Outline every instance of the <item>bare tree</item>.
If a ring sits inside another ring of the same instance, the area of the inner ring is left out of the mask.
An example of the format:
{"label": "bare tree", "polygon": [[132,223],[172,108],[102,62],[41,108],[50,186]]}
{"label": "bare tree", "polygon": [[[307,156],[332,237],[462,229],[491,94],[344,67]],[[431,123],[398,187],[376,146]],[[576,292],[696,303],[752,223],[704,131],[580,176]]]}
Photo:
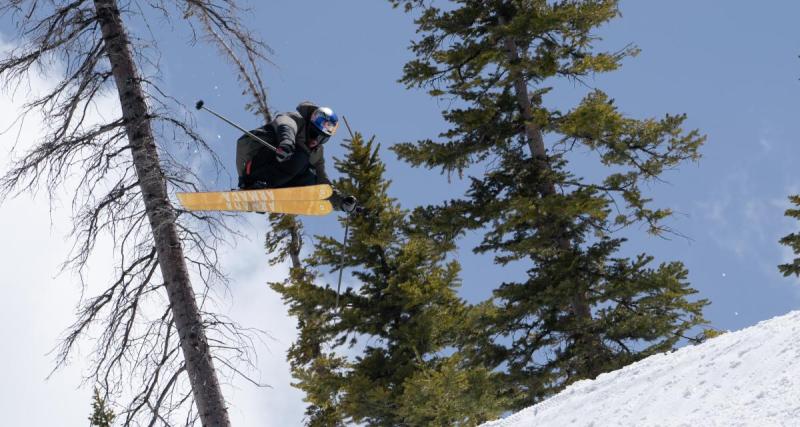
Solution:
{"label": "bare tree", "polygon": [[[219,363],[227,374],[248,377],[241,364],[252,366],[254,333],[208,309],[213,287],[225,284],[217,249],[228,229],[224,216],[186,212],[172,206],[171,192],[202,188],[198,174],[177,159],[181,149],[204,149],[220,171],[222,167],[202,137],[193,128],[190,114],[160,87],[158,47],[152,35],[129,34],[130,22],[137,22],[136,28],[149,28],[151,19],[170,26],[176,16],[187,25],[192,42],[202,37],[227,51],[237,69],[248,90],[261,95],[251,108],[270,117],[257,65],[269,49],[240,24],[241,9],[231,0],[151,0],[146,2],[107,0],[7,0],[0,8],[0,15],[12,17],[22,44],[0,58],[0,77],[8,93],[23,88],[32,70],[62,73],[56,86],[26,103],[19,120],[32,113],[43,114],[45,126],[41,138],[0,177],[0,199],[43,188],[55,199],[63,187],[72,193],[74,251],[63,266],[84,275],[99,238],[109,236],[115,248],[115,278],[98,294],[80,301],[77,321],[69,327],[58,351],[58,366],[64,364],[82,337],[93,331],[99,335],[87,380],[100,386],[106,400],[121,395],[117,419],[126,425],[192,423],[199,419],[206,426],[230,425],[215,366]],[[117,93],[121,115],[98,123],[90,118],[100,96],[108,92]],[[195,293],[189,278],[192,271],[202,284]]]}
{"label": "bare tree", "polygon": [[[267,96],[256,60],[251,51],[246,51],[244,57],[240,55],[221,37],[208,20],[203,20],[204,27],[208,34],[210,41],[218,47],[221,54],[228,58],[236,67],[243,82],[244,88],[243,95],[247,95],[251,98],[251,102],[247,104],[247,108],[268,123],[272,120],[272,114],[267,104]],[[265,245],[269,254],[276,254],[270,260],[270,265],[276,265],[285,261],[288,253],[293,268],[303,267],[300,258],[303,241],[303,228],[302,221],[292,215],[270,214],[271,230],[267,233]]]}

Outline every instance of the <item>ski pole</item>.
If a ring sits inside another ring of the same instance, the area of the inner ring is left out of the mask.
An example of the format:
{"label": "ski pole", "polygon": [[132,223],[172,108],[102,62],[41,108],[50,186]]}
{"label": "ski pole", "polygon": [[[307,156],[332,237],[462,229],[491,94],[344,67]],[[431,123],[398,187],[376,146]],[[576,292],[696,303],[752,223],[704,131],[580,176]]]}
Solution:
{"label": "ski pole", "polygon": [[343,271],[345,267],[344,264],[345,251],[347,244],[348,235],[349,227],[349,218],[350,220],[349,213],[345,220],[346,227],[345,228],[345,234],[343,242],[342,252],[340,258],[340,268],[337,287],[337,291],[335,307],[335,311],[338,311],[339,305],[339,301],[340,289],[342,278]]}
{"label": "ski pole", "polygon": [[277,150],[274,146],[248,131],[214,111],[204,106],[204,100],[199,100],[196,104],[196,109],[199,110],[203,109],[214,115],[227,123],[241,131],[266,147],[275,152],[277,152]]}

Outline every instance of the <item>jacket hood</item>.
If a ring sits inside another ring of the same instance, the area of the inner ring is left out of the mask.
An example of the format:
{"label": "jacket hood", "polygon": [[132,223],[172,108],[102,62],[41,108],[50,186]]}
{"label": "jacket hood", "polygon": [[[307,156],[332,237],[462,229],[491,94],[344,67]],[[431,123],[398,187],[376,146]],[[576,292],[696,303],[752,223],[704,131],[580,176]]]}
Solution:
{"label": "jacket hood", "polygon": [[304,120],[309,121],[312,114],[319,107],[317,104],[310,101],[303,101],[296,107],[296,111],[302,116]]}

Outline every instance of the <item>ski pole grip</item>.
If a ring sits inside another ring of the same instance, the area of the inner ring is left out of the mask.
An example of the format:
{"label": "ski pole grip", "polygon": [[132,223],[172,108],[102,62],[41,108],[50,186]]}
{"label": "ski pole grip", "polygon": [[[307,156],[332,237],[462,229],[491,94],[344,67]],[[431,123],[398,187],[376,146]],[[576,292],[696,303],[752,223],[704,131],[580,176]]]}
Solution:
{"label": "ski pole grip", "polygon": [[204,101],[202,100],[198,100],[195,106],[197,110],[198,110],[202,109],[204,105]]}

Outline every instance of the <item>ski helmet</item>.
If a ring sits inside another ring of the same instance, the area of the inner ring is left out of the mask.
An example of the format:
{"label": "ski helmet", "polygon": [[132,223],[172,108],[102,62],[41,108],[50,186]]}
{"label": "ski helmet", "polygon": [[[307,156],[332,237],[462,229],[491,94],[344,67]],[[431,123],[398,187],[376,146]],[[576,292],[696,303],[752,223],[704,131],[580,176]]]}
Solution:
{"label": "ski helmet", "polygon": [[314,127],[319,133],[318,140],[320,144],[324,143],[335,134],[339,124],[338,117],[332,109],[328,107],[319,107],[312,114],[310,120]]}

